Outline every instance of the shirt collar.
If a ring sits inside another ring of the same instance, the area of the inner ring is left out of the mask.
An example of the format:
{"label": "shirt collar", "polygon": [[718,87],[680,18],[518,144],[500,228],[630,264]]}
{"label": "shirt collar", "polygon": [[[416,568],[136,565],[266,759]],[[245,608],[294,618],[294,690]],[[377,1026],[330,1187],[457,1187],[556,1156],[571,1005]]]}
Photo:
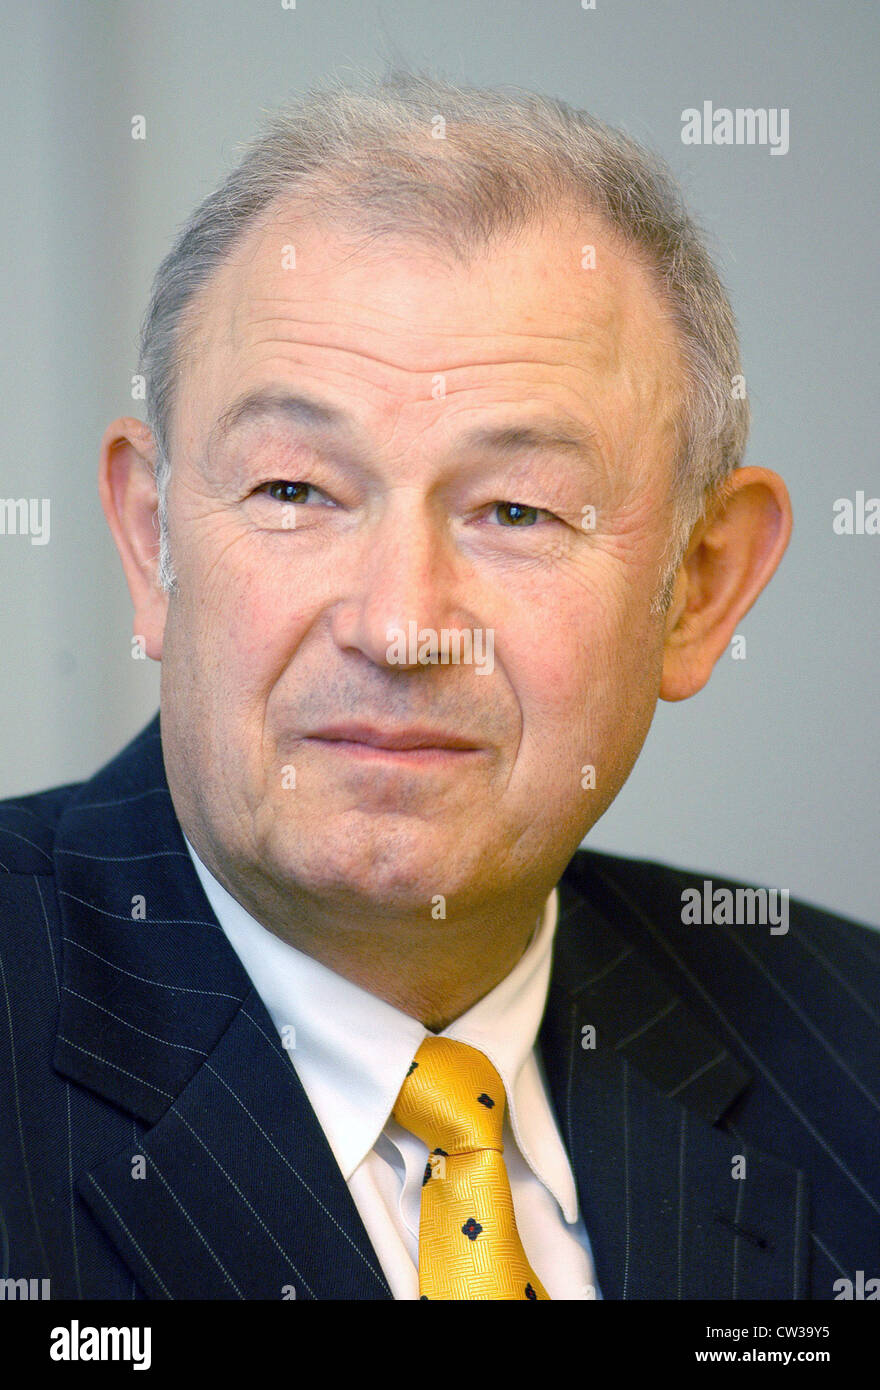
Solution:
{"label": "shirt collar", "polygon": [[[193,864],[216,917],[262,999],[285,1046],[347,1182],[386,1126],[414,1054],[429,1033],[423,1024],[286,943],[252,917],[209,871],[184,835]],[[452,1023],[440,1034],[478,1048],[487,1055],[504,1081],[511,1127],[526,1162],[557,1199],[569,1223],[577,1218],[577,1199],[573,1177],[547,1098],[531,1057],[546,1002],[558,908],[557,889],[552,890],[527,948],[512,970],[491,991]]]}

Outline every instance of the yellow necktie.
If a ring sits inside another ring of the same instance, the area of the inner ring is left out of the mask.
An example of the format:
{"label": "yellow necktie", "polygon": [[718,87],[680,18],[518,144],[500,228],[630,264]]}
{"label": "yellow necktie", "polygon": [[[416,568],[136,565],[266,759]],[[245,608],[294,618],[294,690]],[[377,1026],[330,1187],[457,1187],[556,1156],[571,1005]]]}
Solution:
{"label": "yellow necktie", "polygon": [[516,1227],[511,1190],[503,1158],[502,1132],[506,1098],[501,1078],[485,1054],[463,1043],[433,1035],[422,1042],[398,1096],[392,1116],[427,1145],[429,1156],[422,1187],[419,1244],[420,1297],[429,1300],[545,1300],[549,1297],[528,1262]]}

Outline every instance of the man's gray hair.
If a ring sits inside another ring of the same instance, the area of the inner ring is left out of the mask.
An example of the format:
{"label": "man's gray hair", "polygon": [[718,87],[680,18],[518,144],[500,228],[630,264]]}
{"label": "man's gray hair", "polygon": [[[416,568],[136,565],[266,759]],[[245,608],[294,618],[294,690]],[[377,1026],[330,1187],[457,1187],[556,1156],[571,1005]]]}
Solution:
{"label": "man's gray hair", "polygon": [[652,611],[665,613],[690,534],[719,485],[742,462],[749,426],[735,322],[730,303],[696,224],[665,162],[623,133],[564,103],[516,88],[474,89],[410,71],[394,71],[357,92],[339,81],[276,110],[227,178],[190,216],[157,271],[140,336],[139,370],[145,379],[147,420],[157,445],[156,481],[159,498],[159,581],[166,591],[177,587],[168,546],[167,489],[172,452],[171,431],[177,388],[189,356],[198,351],[199,294],[238,242],[284,199],[300,198],[307,213],[369,235],[414,239],[465,261],[504,233],[515,233],[565,207],[595,215],[648,267],[666,310],[677,329],[686,379],[681,383],[673,483],[674,524],[664,555]]}

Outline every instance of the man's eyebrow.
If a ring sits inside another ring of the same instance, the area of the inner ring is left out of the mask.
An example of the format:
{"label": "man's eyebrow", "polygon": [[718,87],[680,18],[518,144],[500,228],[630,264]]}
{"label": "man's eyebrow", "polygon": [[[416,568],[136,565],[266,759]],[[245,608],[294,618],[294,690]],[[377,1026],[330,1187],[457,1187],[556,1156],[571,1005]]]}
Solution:
{"label": "man's eyebrow", "polygon": [[[549,421],[507,426],[476,426],[465,432],[456,442],[457,446],[509,454],[536,452],[566,453],[579,458],[601,456],[598,438],[586,423],[573,424]],[[302,427],[352,433],[352,424],[344,411],[307,395],[268,391],[255,391],[237,398],[219,417],[211,431],[210,440],[212,445],[226,438],[236,429],[255,420],[277,416]]]}
{"label": "man's eyebrow", "polygon": [[274,415],[280,415],[294,424],[315,428],[331,428],[347,430],[350,426],[344,412],[306,395],[267,391],[256,391],[238,397],[219,416],[210,433],[210,443],[215,444],[225,439],[236,429],[247,423]]}
{"label": "man's eyebrow", "polygon": [[578,457],[600,455],[598,438],[588,425],[579,423],[575,426],[548,423],[505,427],[477,427],[469,431],[460,440],[466,447],[492,449],[502,453],[511,453],[544,451],[558,453],[568,453]]}

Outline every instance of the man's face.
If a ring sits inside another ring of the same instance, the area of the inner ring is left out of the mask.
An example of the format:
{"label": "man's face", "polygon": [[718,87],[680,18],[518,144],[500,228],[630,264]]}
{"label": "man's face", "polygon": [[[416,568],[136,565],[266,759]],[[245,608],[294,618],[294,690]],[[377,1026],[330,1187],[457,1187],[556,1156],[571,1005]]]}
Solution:
{"label": "man's face", "polygon": [[[466,268],[444,263],[417,245],[376,240],[368,249],[337,231],[299,220],[291,206],[248,239],[208,287],[201,330],[177,400],[168,531],[179,592],[169,601],[162,645],[162,728],[170,785],[182,826],[203,858],[227,883],[300,890],[332,902],[425,914],[435,893],[471,907],[503,889],[549,890],[584,835],[614,798],[639,754],[657,702],[664,624],[649,612],[672,519],[669,496],[679,355],[673,334],[644,270],[614,250],[601,225],[580,219],[499,244]],[[470,632],[477,657],[472,664],[427,662],[425,646],[409,634]],[[296,397],[311,404],[242,415],[227,431],[216,425],[225,411],[251,393]],[[375,743],[416,729],[430,747],[390,750]],[[596,247],[596,269],[581,268],[583,244]]]}

